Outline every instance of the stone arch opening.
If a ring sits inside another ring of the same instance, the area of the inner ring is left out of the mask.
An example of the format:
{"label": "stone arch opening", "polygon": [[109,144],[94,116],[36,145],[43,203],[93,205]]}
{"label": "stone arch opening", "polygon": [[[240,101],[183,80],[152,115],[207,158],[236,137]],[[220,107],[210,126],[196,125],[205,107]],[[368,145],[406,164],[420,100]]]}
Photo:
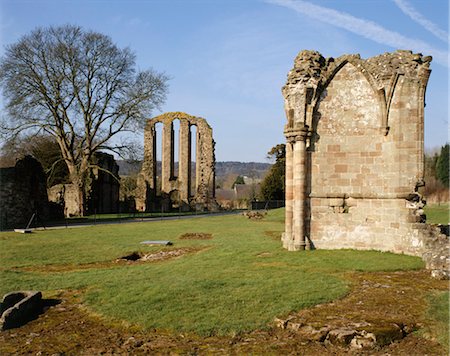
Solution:
{"label": "stone arch opening", "polygon": [[180,154],[181,147],[180,142],[181,139],[180,134],[180,120],[175,118],[172,122],[172,146],[173,152],[171,156],[172,157],[171,168],[171,179],[176,180],[179,174],[179,166],[181,152]]}
{"label": "stone arch opening", "polygon": [[154,126],[154,132],[155,160],[154,164],[155,174],[155,192],[157,196],[161,196],[162,167],[161,162],[162,162],[163,150],[162,138],[163,136],[163,127],[164,125],[160,122],[156,122]]}

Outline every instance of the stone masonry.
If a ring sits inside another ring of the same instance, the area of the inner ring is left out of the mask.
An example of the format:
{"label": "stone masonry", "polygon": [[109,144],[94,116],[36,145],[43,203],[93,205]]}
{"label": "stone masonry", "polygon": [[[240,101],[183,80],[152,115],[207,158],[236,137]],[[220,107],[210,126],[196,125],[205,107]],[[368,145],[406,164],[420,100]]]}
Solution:
{"label": "stone masonry", "polygon": [[283,90],[287,120],[284,132],[287,140],[286,149],[286,214],[283,246],[290,250],[300,250],[312,248],[339,248],[372,249],[422,256],[426,248],[426,237],[423,210],[424,202],[418,191],[423,184],[424,162],[423,146],[424,134],[424,104],[425,92],[430,72],[431,57],[401,50],[364,60],[358,55],[345,55],[336,59],[324,57],[316,51],[301,51],[296,58]]}
{"label": "stone masonry", "polygon": [[[180,112],[169,112],[147,121],[144,136],[144,159],[142,169],[138,177],[138,186],[136,196],[136,208],[140,211],[149,211],[157,209],[157,204],[168,202],[166,209],[175,204],[183,210],[194,208],[198,210],[208,209],[213,210],[217,208],[217,204],[215,200],[215,164],[214,149],[215,143],[212,136],[212,129],[205,119],[193,116]],[[157,148],[155,124],[163,123],[162,140],[162,171],[160,179],[161,192],[159,197],[157,191],[157,165],[156,152]],[[191,160],[191,149],[192,145],[191,128],[194,124],[197,128],[196,143],[196,175],[195,190],[191,192],[192,183]],[[179,164],[178,176],[175,176],[174,133],[173,121],[178,119],[180,123],[179,134]]]}
{"label": "stone masonry", "polygon": [[30,156],[26,156],[17,161],[14,167],[6,167],[0,169],[0,228],[25,228],[30,219],[34,213],[38,214],[37,219],[41,222],[46,221],[49,217],[49,210],[46,186],[46,176],[40,163],[34,158]]}

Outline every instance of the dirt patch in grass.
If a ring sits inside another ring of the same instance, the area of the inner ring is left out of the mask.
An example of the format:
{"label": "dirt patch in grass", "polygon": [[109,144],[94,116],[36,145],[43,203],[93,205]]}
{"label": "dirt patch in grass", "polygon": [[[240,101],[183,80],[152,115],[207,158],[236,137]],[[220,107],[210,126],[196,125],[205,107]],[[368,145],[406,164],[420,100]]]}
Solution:
{"label": "dirt patch in grass", "polygon": [[40,266],[20,267],[14,268],[11,270],[28,271],[41,273],[64,272],[92,269],[102,269],[122,267],[128,265],[133,265],[143,263],[163,261],[199,252],[206,249],[205,247],[201,248],[195,247],[186,247],[184,248],[168,249],[150,253],[136,252],[127,253],[113,261],[96,262],[92,263],[78,264],[44,265]]}
{"label": "dirt patch in grass", "polygon": [[183,240],[207,240],[212,239],[212,234],[208,233],[183,233],[179,238]]}
{"label": "dirt patch in grass", "polygon": [[[43,354],[139,354],[169,353],[180,354],[268,354],[345,355],[351,351],[350,346],[327,343],[320,340],[315,340],[292,327],[279,328],[274,323],[266,329],[227,337],[201,337],[193,334],[175,333],[157,330],[143,330],[135,326],[127,326],[123,323],[106,320],[90,312],[81,304],[81,293],[76,291],[65,291],[50,297],[61,299],[61,303],[48,309],[43,315],[18,329],[12,329],[0,333],[0,354],[35,354],[39,352]],[[432,291],[448,289],[448,283],[431,279],[427,271],[409,271],[407,272],[371,273],[349,273],[344,276],[352,285],[351,292],[345,297],[332,303],[323,304],[294,313],[278,317],[292,324],[296,323],[319,329],[325,327],[342,328],[349,327],[370,329],[375,333],[392,324],[401,325],[402,336],[391,343],[368,350],[362,349],[354,350],[359,354],[382,355],[417,355],[422,354],[447,355],[447,351],[437,342],[414,331],[429,327],[432,322],[427,316],[427,296]]]}
{"label": "dirt patch in grass", "polygon": [[266,257],[270,257],[274,255],[270,252],[262,252],[260,253],[255,256],[263,258]]}
{"label": "dirt patch in grass", "polygon": [[278,241],[282,238],[281,237],[282,232],[278,231],[264,231],[265,236],[266,236]]}

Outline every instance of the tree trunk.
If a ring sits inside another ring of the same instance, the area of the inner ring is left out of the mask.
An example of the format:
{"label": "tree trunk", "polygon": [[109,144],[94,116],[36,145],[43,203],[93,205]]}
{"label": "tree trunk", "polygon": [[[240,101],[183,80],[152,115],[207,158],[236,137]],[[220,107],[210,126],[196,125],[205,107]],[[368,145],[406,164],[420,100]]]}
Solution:
{"label": "tree trunk", "polygon": [[[69,170],[71,182],[75,193],[75,202],[73,202],[72,206],[76,205],[77,207],[73,212],[74,215],[79,216],[85,216],[86,212],[86,181],[85,177],[87,172],[86,170],[80,171],[76,166],[69,163],[67,165]],[[66,204],[67,207],[67,201]]]}

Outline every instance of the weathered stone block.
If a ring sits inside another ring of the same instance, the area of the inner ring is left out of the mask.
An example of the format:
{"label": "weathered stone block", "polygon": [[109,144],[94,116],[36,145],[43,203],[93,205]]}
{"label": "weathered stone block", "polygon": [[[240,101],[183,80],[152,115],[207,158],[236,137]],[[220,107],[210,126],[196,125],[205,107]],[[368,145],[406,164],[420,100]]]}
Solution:
{"label": "weathered stone block", "polygon": [[19,292],[12,292],[5,295],[2,301],[0,311],[0,330],[4,330],[17,327],[37,316],[42,311],[42,296],[41,292],[35,291],[21,291]]}

